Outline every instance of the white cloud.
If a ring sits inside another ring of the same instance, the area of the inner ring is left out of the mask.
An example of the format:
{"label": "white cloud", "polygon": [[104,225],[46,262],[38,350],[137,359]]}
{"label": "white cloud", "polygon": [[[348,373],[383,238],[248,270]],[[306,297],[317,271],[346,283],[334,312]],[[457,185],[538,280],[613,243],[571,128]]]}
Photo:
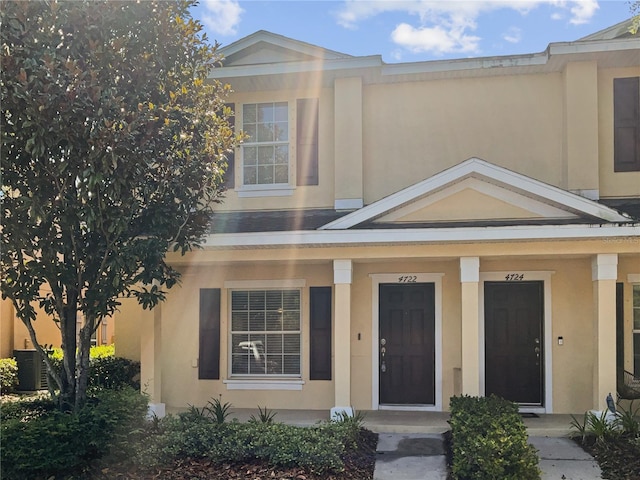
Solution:
{"label": "white cloud", "polygon": [[598,2],[595,0],[585,0],[581,1],[570,2],[573,4],[570,9],[572,16],[570,23],[577,25],[588,23],[593,16],[599,8]]}
{"label": "white cloud", "polygon": [[522,30],[516,27],[510,27],[502,36],[502,38],[506,41],[510,43],[518,43],[521,41],[522,37]]}
{"label": "white cloud", "polygon": [[[346,0],[337,14],[338,24],[351,29],[357,28],[357,23],[381,14],[391,12],[403,12],[416,17],[416,21],[410,24],[405,21],[397,25],[391,34],[392,40],[398,45],[412,52],[428,52],[439,54],[462,52],[477,53],[480,49],[481,38],[472,34],[477,28],[477,20],[483,13],[504,9],[514,10],[524,15],[536,8],[546,4],[555,10],[550,14],[555,20],[570,14],[569,22],[574,25],[586,23],[591,19],[599,7],[597,0],[407,0]],[[521,32],[510,31],[502,37],[507,41],[514,43],[520,40]]]}
{"label": "white cloud", "polygon": [[400,23],[391,34],[392,41],[397,44],[415,53],[430,52],[439,55],[452,52],[457,52],[472,53],[478,50],[479,37],[469,35],[465,35],[461,29],[451,30],[445,29],[440,26],[415,28],[405,23]]}
{"label": "white cloud", "polygon": [[202,5],[205,11],[202,15],[201,22],[213,32],[223,36],[236,34],[237,28],[240,21],[241,15],[244,11],[240,6],[237,0],[203,0]]}

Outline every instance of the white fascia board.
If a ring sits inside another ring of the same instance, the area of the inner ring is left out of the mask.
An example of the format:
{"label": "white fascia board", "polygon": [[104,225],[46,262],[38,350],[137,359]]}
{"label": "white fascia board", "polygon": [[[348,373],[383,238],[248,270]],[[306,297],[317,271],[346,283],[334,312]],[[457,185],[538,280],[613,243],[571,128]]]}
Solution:
{"label": "white fascia board", "polygon": [[640,49],[640,38],[627,38],[625,39],[569,42],[565,42],[553,43],[549,45],[549,49],[550,55],[579,54],[631,50]]}
{"label": "white fascia board", "polygon": [[264,233],[222,234],[208,235],[201,246],[205,248],[246,248],[322,246],[320,247],[385,244],[401,245],[414,244],[427,244],[449,242],[476,242],[497,241],[504,242],[522,240],[532,241],[539,240],[582,240],[628,238],[640,238],[640,224],[622,226],[612,225],[555,225],[533,226],[440,228],[361,230],[276,232]]}
{"label": "white fascia board", "polygon": [[538,54],[511,56],[498,56],[479,58],[405,63],[383,65],[382,72],[382,76],[428,73],[433,73],[501,68],[524,67],[545,65],[548,61],[549,57],[547,52],[537,53]]}
{"label": "white fascia board", "polygon": [[450,184],[454,183],[472,175],[480,176],[498,182],[539,199],[548,201],[606,221],[628,223],[631,219],[610,208],[596,202],[526,176],[492,164],[477,158],[472,158],[439,173],[423,181],[406,188],[357,211],[342,217],[321,227],[320,230],[347,229],[366,221],[376,218],[401,206]]}
{"label": "white fascia board", "polygon": [[630,50],[640,48],[640,39],[636,38],[625,39],[573,42],[561,42],[549,44],[548,48],[543,52],[533,54],[485,57],[477,58],[390,64],[384,65],[381,72],[383,76],[396,75],[449,72],[469,70],[482,70],[500,68],[507,68],[541,66],[545,65],[549,62],[549,58],[554,55],[575,54],[581,54]]}
{"label": "white fascia board", "polygon": [[353,69],[379,67],[383,64],[380,55],[350,58],[336,59],[327,60],[321,59],[309,61],[295,62],[288,62],[264,64],[231,66],[215,68],[210,71],[208,78],[213,79],[218,79],[267,75],[275,75],[325,71],[348,70]]}

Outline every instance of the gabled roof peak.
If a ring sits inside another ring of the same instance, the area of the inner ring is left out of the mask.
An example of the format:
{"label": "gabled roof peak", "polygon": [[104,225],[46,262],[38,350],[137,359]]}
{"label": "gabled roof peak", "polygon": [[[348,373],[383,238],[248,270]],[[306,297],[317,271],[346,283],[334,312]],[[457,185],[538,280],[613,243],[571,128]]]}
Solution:
{"label": "gabled roof peak", "polygon": [[555,218],[562,211],[569,215],[591,218],[603,223],[616,222],[623,223],[630,222],[631,219],[602,204],[505,168],[474,157],[466,160],[417,183],[351,213],[323,226],[320,230],[334,230],[349,229],[364,223],[374,222],[378,219],[394,217],[393,212],[412,210],[410,206],[424,204],[425,199],[435,198],[444,191],[446,196],[449,192],[454,193],[455,187],[470,179],[503,191],[507,194],[497,196],[509,200],[526,198],[538,205],[550,205],[552,209],[537,209],[543,216],[548,214]]}
{"label": "gabled roof peak", "polygon": [[261,43],[274,46],[300,54],[325,59],[334,59],[353,58],[353,56],[294,39],[278,34],[264,30],[259,30],[228,45],[220,49],[220,52],[226,59],[241,51],[255,46]]}

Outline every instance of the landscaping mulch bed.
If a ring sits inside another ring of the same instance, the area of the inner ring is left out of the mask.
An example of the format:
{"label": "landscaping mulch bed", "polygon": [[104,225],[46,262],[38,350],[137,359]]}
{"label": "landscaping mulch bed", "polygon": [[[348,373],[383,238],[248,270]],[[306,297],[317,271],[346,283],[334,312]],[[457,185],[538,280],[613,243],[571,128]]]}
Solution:
{"label": "landscaping mulch bed", "polygon": [[207,459],[182,459],[168,465],[150,470],[138,468],[121,464],[115,465],[103,466],[91,473],[88,479],[93,480],[154,480],[158,479],[169,480],[221,480],[225,479],[236,480],[372,480],[373,476],[378,435],[364,428],[361,432],[358,448],[344,457],[345,468],[343,472],[335,473],[318,474],[296,467],[284,468],[271,466],[265,463],[216,464]]}
{"label": "landscaping mulch bed", "polygon": [[622,437],[615,439],[610,439],[604,442],[598,443],[588,438],[584,444],[580,442],[580,439],[576,439],[579,445],[596,459],[602,470],[603,474],[603,478],[611,480],[640,480],[640,440],[634,440]]}

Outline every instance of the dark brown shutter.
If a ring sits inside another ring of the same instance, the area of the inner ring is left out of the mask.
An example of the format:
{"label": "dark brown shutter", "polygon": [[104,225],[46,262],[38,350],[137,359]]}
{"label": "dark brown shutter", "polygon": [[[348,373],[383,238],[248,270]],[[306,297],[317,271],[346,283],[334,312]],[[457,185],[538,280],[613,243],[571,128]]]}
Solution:
{"label": "dark brown shutter", "polygon": [[332,313],[332,291],[331,287],[310,287],[310,380],[331,380]]}
{"label": "dark brown shutter", "polygon": [[318,166],[318,131],[319,103],[317,98],[312,99],[297,99],[297,106],[296,152],[297,162],[297,185],[318,185],[319,181]]}
{"label": "dark brown shutter", "polygon": [[[224,176],[224,186],[228,189],[233,189],[235,185],[235,152],[231,151],[226,154],[227,164],[227,169]],[[229,103],[224,105],[229,108],[233,111],[233,115],[228,118],[229,126],[235,131],[235,103]]]}
{"label": "dark brown shutter", "polygon": [[220,379],[220,309],[220,289],[216,288],[209,288],[207,289],[200,289],[199,350],[199,362],[198,379]]}
{"label": "dark brown shutter", "polygon": [[639,77],[614,79],[614,172],[640,171],[640,92]]}

